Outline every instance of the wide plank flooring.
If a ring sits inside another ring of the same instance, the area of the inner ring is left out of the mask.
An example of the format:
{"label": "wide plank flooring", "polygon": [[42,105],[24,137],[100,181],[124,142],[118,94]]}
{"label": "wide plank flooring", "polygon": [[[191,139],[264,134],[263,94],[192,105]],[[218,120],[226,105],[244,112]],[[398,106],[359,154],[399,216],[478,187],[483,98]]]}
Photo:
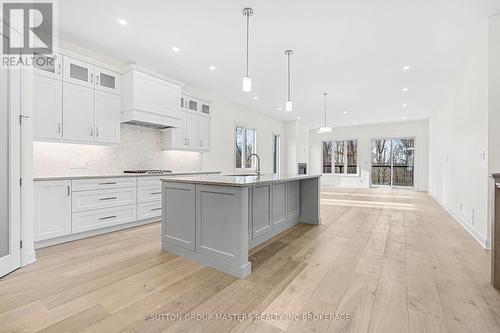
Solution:
{"label": "wide plank flooring", "polygon": [[158,223],[55,246],[37,251],[38,262],[13,272],[0,280],[0,332],[309,332],[500,332],[500,293],[490,286],[490,255],[427,194],[401,190],[324,188],[322,192],[322,226],[300,225],[253,250],[251,254],[252,274],[246,279],[238,279],[160,250],[160,227]]}

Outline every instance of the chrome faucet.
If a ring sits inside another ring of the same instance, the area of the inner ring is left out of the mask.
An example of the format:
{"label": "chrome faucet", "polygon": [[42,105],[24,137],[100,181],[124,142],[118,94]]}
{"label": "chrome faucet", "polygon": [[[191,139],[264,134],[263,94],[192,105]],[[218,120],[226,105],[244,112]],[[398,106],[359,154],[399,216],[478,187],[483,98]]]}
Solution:
{"label": "chrome faucet", "polygon": [[256,156],[257,158],[257,166],[255,171],[258,177],[259,175],[260,177],[261,172],[261,168],[260,159],[259,155],[255,153],[253,153],[248,156],[247,161],[251,159],[252,156]]}

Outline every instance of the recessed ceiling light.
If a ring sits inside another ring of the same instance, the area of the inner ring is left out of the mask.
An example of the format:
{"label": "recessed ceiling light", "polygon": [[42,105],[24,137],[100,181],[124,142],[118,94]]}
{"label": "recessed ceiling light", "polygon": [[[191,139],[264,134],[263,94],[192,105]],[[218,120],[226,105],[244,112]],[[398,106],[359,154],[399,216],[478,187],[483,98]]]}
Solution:
{"label": "recessed ceiling light", "polygon": [[402,104],[402,107],[405,108],[409,105],[406,104]]}
{"label": "recessed ceiling light", "polygon": [[301,120],[302,119],[299,115],[297,118],[297,120]]}
{"label": "recessed ceiling light", "polygon": [[400,119],[405,120],[408,118],[405,116],[404,116]]}
{"label": "recessed ceiling light", "polygon": [[173,46],[172,49],[175,53],[176,52],[180,51],[180,48],[177,46]]}
{"label": "recessed ceiling light", "polygon": [[347,111],[343,111],[343,114],[347,114],[349,112]]}
{"label": "recessed ceiling light", "polygon": [[282,107],[278,107],[278,111],[282,111],[284,109]]}
{"label": "recessed ceiling light", "polygon": [[403,67],[403,70],[406,71],[410,70],[412,68],[408,65],[407,65]]}
{"label": "recessed ceiling light", "polygon": [[118,19],[118,23],[123,26],[126,26],[127,25],[127,21],[124,19]]}
{"label": "recessed ceiling light", "polygon": [[404,92],[406,92],[410,89],[408,88],[403,88],[402,91]]}
{"label": "recessed ceiling light", "polygon": [[210,70],[214,70],[217,68],[214,66],[210,66],[209,68]]}
{"label": "recessed ceiling light", "polygon": [[258,96],[254,96],[253,99],[256,100],[260,98]]}
{"label": "recessed ceiling light", "polygon": [[354,121],[354,125],[358,125],[358,121]]}

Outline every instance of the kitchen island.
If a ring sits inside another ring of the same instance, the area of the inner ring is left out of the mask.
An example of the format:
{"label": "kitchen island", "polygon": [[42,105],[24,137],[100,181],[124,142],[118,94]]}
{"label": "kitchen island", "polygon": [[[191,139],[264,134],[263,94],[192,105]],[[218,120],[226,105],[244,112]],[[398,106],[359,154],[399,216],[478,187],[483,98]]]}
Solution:
{"label": "kitchen island", "polygon": [[248,260],[248,250],[299,223],[320,224],[320,175],[300,175],[280,174],[278,175],[242,176],[206,175],[162,179],[162,213],[162,249],[241,278],[248,276],[251,271],[251,264]]}

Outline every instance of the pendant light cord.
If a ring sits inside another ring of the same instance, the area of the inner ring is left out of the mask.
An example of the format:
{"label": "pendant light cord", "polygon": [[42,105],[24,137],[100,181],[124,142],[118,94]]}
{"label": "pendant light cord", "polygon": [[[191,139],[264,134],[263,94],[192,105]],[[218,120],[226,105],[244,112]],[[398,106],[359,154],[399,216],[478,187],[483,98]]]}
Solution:
{"label": "pendant light cord", "polygon": [[327,125],[327,93],[324,93],[324,126],[326,129]]}
{"label": "pendant light cord", "polygon": [[246,14],[247,22],[247,26],[246,43],[246,75],[248,78],[249,74],[249,15],[250,17],[249,13]]}
{"label": "pendant light cord", "polygon": [[288,101],[290,101],[291,92],[290,71],[290,53],[288,53],[287,56],[288,63],[287,67],[288,73],[288,91],[287,89],[288,97]]}

